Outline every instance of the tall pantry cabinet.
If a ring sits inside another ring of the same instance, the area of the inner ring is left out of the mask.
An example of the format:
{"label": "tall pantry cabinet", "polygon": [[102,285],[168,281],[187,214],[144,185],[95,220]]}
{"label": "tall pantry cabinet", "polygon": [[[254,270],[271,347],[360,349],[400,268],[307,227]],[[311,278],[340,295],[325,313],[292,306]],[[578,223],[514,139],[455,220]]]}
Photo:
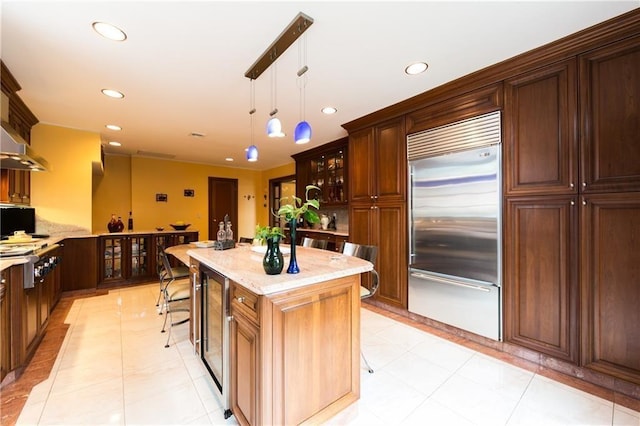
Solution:
{"label": "tall pantry cabinet", "polygon": [[349,232],[351,242],[378,246],[378,253],[375,267],[380,276],[380,286],[374,298],[386,304],[407,309],[407,224],[406,195],[407,167],[404,116],[349,133]]}
{"label": "tall pantry cabinet", "polygon": [[505,80],[505,236],[505,340],[577,364],[640,384],[640,361],[637,350],[640,345],[640,316],[640,206],[640,101],[640,37],[631,37]]}

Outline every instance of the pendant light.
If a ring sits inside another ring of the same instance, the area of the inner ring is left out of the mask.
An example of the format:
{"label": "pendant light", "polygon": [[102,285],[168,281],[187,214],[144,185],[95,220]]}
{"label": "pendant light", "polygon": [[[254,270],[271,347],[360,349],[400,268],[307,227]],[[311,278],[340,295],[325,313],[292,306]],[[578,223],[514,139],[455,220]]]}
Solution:
{"label": "pendant light", "polygon": [[247,148],[246,153],[246,157],[247,161],[252,162],[256,162],[258,159],[258,151],[257,147],[254,143],[254,133],[253,116],[256,111],[255,106],[255,86],[254,79],[250,79],[250,108],[249,112],[250,118],[250,131],[251,145]]}
{"label": "pendant light", "polygon": [[300,93],[300,113],[301,121],[296,126],[294,132],[294,140],[296,144],[304,144],[310,142],[312,133],[311,125],[305,120],[306,94],[307,75],[308,67],[306,64],[306,55],[307,51],[306,40],[306,35],[304,33],[302,43],[298,40],[298,63],[299,69],[297,73],[297,82]]}
{"label": "pendant light", "polygon": [[280,120],[275,116],[278,112],[277,106],[277,65],[275,62],[272,64],[271,79],[271,94],[272,110],[269,114],[271,118],[267,121],[267,135],[270,137],[284,137],[285,135],[282,131],[282,126]]}

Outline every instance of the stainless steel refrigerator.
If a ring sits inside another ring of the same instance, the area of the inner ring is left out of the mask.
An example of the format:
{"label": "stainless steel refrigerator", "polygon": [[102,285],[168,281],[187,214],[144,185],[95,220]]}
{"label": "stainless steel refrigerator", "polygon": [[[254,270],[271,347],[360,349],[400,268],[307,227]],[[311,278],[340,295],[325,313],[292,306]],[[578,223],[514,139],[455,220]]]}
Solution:
{"label": "stainless steel refrigerator", "polygon": [[410,175],[410,209],[409,311],[496,340],[501,340],[502,329],[501,258],[501,160],[500,112],[495,112],[408,136],[409,169]]}

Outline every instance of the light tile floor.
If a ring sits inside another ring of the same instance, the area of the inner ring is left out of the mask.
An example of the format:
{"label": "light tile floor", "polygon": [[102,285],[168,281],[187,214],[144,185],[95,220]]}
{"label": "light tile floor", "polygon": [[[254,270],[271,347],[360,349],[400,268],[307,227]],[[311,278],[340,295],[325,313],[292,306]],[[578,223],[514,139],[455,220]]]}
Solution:
{"label": "light tile floor", "polygon": [[[194,353],[188,338],[188,326],[174,327],[171,347],[163,348],[167,335],[159,333],[163,318],[156,313],[157,284],[112,290],[108,295],[75,300],[67,318],[70,327],[49,378],[33,388],[18,420],[18,424],[88,424],[185,424],[236,424],[235,418],[224,419],[217,389]],[[361,399],[328,422],[332,425],[625,425],[640,426],[640,413],[466,348],[362,308],[362,349],[376,372],[370,375],[363,367],[361,378]]]}

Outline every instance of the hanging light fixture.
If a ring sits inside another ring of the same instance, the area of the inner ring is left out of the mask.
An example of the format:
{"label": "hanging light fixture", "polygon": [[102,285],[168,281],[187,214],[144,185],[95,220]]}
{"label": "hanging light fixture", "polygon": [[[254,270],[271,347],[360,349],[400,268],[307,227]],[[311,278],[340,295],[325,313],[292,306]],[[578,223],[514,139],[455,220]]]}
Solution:
{"label": "hanging light fixture", "polygon": [[280,120],[275,116],[278,112],[277,105],[277,64],[273,62],[272,66],[271,77],[271,107],[270,118],[267,123],[267,135],[270,137],[284,137],[285,135],[282,131],[282,126]]}
{"label": "hanging light fixture", "polygon": [[306,34],[303,35],[302,43],[298,40],[298,63],[299,69],[297,73],[297,82],[300,93],[300,113],[301,121],[296,126],[294,132],[294,140],[296,144],[303,144],[307,143],[311,140],[312,130],[310,124],[305,120],[306,94],[307,75],[308,67],[306,64],[307,60],[306,54],[307,56]]}
{"label": "hanging light fixture", "polygon": [[246,153],[246,157],[247,161],[252,162],[256,162],[258,159],[258,151],[257,147],[254,143],[254,133],[253,116],[256,111],[255,106],[255,86],[254,79],[250,79],[250,108],[249,112],[250,118],[250,131],[251,145],[247,148]]}

